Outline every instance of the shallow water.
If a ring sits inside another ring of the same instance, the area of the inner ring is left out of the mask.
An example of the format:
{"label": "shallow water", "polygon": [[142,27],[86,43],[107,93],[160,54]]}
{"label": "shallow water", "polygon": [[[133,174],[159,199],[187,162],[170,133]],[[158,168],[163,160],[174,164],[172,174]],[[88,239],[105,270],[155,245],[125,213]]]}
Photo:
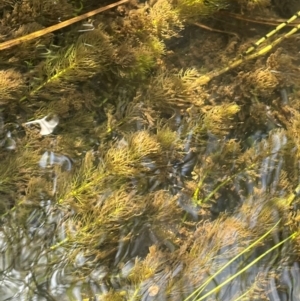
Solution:
{"label": "shallow water", "polygon": [[[272,53],[245,64],[218,77],[213,76],[209,85],[195,87],[195,81],[209,70],[220,70],[220,64],[229,63],[246,44],[253,43],[253,36],[245,32],[245,43],[236,37],[228,38],[226,33],[212,32],[197,28],[186,28],[184,39],[173,38],[162,56],[156,34],[165,40],[166,30],[159,33],[155,21],[159,13],[153,9],[142,13],[131,8],[137,19],[121,9],[113,11],[114,23],[109,14],[95,18],[93,30],[85,32],[76,27],[56,35],[58,45],[45,39],[42,46],[30,44],[19,51],[2,52],[11,66],[4,66],[1,75],[10,85],[8,92],[0,81],[1,104],[0,121],[0,272],[0,300],[64,300],[68,301],[107,300],[179,301],[204,300],[299,300],[299,183],[299,79],[285,69],[298,62],[299,40],[290,43],[288,39]],[[136,19],[148,30],[144,38]],[[259,32],[264,24],[252,30],[263,37],[267,32]],[[179,23],[168,15],[168,21],[177,28]],[[128,40],[123,41],[124,32],[118,30],[127,30]],[[141,20],[149,13],[154,19]],[[219,21],[211,21],[211,26],[219,26]],[[237,34],[243,31],[235,24]],[[167,26],[170,32],[176,29]],[[11,11],[10,3],[6,8]]]}

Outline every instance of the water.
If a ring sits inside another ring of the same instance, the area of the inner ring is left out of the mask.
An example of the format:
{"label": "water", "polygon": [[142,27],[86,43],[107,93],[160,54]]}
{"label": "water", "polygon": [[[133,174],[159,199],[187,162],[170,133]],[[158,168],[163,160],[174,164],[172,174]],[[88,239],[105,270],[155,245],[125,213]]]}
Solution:
{"label": "water", "polygon": [[[117,11],[97,16],[93,22],[93,30],[82,32],[82,24],[12,49],[1,52],[2,65],[0,87],[1,103],[0,126],[0,300],[64,300],[68,301],[107,300],[175,300],[299,300],[299,161],[299,80],[293,66],[297,63],[299,48],[297,39],[292,43],[287,39],[270,53],[222,73],[208,73],[211,82],[207,86],[194,85],[200,76],[211,70],[218,70],[256,39],[238,26],[234,27],[238,34],[244,34],[243,42],[234,36],[188,27],[182,39],[174,34],[182,25],[180,18],[167,2],[159,1],[152,9],[137,10],[120,7]],[[21,36],[31,29],[27,19],[29,9],[41,26],[46,12],[22,1],[17,3],[0,6],[5,27],[10,33],[18,23],[25,24]],[[47,11],[52,20],[61,11],[61,16],[68,16],[71,4],[62,2],[58,11],[56,2]],[[259,37],[266,35],[267,29],[258,25]],[[20,12],[19,19],[13,19],[13,7]],[[172,37],[167,48],[160,40]],[[209,6],[209,11],[216,11],[218,6]],[[212,27],[218,28],[218,22],[210,22]]]}

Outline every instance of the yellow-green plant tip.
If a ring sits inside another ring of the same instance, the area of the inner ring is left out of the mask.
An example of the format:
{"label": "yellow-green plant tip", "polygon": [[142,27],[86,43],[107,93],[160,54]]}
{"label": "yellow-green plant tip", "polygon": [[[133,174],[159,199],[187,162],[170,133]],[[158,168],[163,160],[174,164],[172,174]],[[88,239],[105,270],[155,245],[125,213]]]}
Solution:
{"label": "yellow-green plant tip", "polygon": [[288,20],[279,25],[273,30],[268,34],[255,43],[255,46],[251,46],[244,54],[242,57],[231,62],[225,67],[218,70],[215,70],[204,75],[197,79],[196,82],[197,85],[201,86],[206,84],[214,78],[225,73],[226,72],[235,68],[243,63],[256,58],[264,55],[270,51],[276,46],[284,40],[296,33],[300,29],[300,25],[295,26],[294,28],[289,31],[260,49],[253,53],[252,52],[254,49],[287,25],[297,19],[300,15],[300,11],[293,16]]}
{"label": "yellow-green plant tip", "polygon": [[252,289],[251,288],[245,292],[241,295],[235,299],[231,301],[237,301],[242,300],[242,298],[246,297],[251,291]]}
{"label": "yellow-green plant tip", "polygon": [[205,179],[208,173],[207,171],[202,177],[202,179],[198,182],[197,187],[194,193],[193,192],[192,201],[193,199],[194,203],[196,203],[200,205],[203,203],[202,201],[198,199],[198,197],[200,190],[202,187]]}
{"label": "yellow-green plant tip", "polygon": [[214,194],[219,191],[219,189],[226,185],[226,184],[232,180],[232,177],[230,177],[228,178],[222,182],[210,193],[209,194],[202,202],[201,200],[201,204],[199,202],[199,206],[200,205],[207,202],[211,199]]}
{"label": "yellow-green plant tip", "polygon": [[242,255],[247,252],[251,249],[261,241],[273,231],[279,224],[281,220],[281,218],[274,226],[258,239],[256,240],[250,245],[246,248],[240,253],[230,260],[222,267],[215,273],[210,277],[197,289],[190,295],[183,301],[187,301],[194,297],[193,301],[194,300],[196,300],[194,296],[196,295],[196,297],[203,291],[209,282],[210,282],[227,267],[238,258]]}
{"label": "yellow-green plant tip", "polygon": [[199,301],[203,300],[210,295],[216,291],[217,291],[222,287],[244,272],[247,270],[257,262],[260,260],[269,253],[271,252],[280,246],[287,241],[293,238],[294,237],[294,233],[282,241],[278,243],[267,251],[258,257],[245,267],[238,272],[227,279],[219,285],[209,292],[200,298],[195,300]]}
{"label": "yellow-green plant tip", "polygon": [[67,239],[66,237],[65,239],[50,247],[51,251],[52,250],[56,249],[61,246],[65,243],[69,241],[68,237]]}

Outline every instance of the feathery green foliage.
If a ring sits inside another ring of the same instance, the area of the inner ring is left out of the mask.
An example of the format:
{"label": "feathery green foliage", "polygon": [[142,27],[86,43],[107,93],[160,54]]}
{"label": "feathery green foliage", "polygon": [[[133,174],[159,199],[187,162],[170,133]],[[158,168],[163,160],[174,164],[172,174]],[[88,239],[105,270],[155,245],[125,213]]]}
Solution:
{"label": "feathery green foliage", "polygon": [[[21,270],[28,283],[25,294],[14,289],[13,298],[34,299],[43,291],[49,291],[49,299],[62,298],[60,293],[67,295],[70,300],[97,298],[105,300],[203,300],[209,298],[225,300],[249,298],[253,300],[267,299],[270,288],[275,292],[285,268],[291,271],[300,254],[298,229],[300,217],[298,212],[299,200],[299,79],[296,66],[300,42],[292,39],[299,26],[282,35],[280,30],[299,18],[298,13],[272,31],[252,38],[235,20],[222,24],[215,20],[227,14],[225,9],[254,14],[267,7],[268,1],[180,0],[176,1],[161,0],[145,4],[131,3],[60,31],[1,53],[0,88],[1,103],[0,120],[0,172],[1,254],[3,261],[3,283],[10,283],[13,271]],[[79,6],[83,14],[89,9],[85,2],[48,1],[30,0],[0,4],[3,15],[0,31],[0,40],[16,37],[57,22],[57,17],[70,18]],[[55,126],[47,135],[41,134],[38,124],[55,115]],[[214,33],[189,25],[196,20],[210,26]],[[234,30],[238,34],[225,38],[224,34]],[[53,287],[53,280],[63,283],[62,287]],[[233,279],[238,284],[232,293]]]}

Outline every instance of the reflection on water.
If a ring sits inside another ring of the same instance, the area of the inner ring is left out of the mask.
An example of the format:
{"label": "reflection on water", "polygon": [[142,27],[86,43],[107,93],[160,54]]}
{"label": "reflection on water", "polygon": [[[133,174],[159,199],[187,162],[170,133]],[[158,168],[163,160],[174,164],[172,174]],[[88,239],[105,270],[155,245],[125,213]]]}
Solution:
{"label": "reflection on water", "polygon": [[[33,203],[27,200],[12,209],[9,214],[3,216],[1,231],[1,300],[85,300],[91,295],[102,301],[104,296],[115,300],[184,300],[231,259],[252,243],[283,216],[286,205],[276,206],[275,198],[288,199],[295,198],[295,194],[287,195],[281,173],[285,166],[285,148],[289,142],[284,130],[273,130],[263,139],[248,150],[259,159],[260,165],[256,167],[258,174],[254,179],[247,168],[237,173],[231,186],[235,192],[234,203],[242,202],[230,215],[209,221],[200,219],[209,213],[201,213],[201,208],[193,203],[187,188],[167,191],[170,184],[166,182],[162,196],[156,193],[149,199],[143,190],[142,202],[157,202],[161,196],[164,203],[168,198],[185,213],[184,218],[179,214],[180,227],[163,216],[159,218],[152,215],[149,204],[146,211],[130,218],[130,223],[118,226],[116,245],[106,240],[108,228],[99,237],[96,248],[114,248],[101,260],[97,259],[98,254],[92,251],[90,256],[80,246],[78,231],[84,231],[79,220],[78,209],[62,208],[50,199],[46,200],[41,190],[38,203]],[[231,300],[240,296],[241,292],[250,291],[256,301],[259,290],[267,291],[268,300],[297,300],[299,294],[294,282],[299,280],[299,270],[298,263],[293,261],[293,246],[289,241],[252,265],[256,258],[287,237],[289,232],[280,229],[248,252],[238,257],[205,285],[201,293],[194,295],[195,300]],[[192,157],[189,152],[178,162],[174,163],[171,169],[176,186],[179,180],[184,188],[192,179],[182,169],[187,164],[187,169],[197,171],[197,161],[202,159],[194,151]],[[46,151],[36,163],[36,170],[41,169],[65,166],[63,172],[71,172],[71,161],[65,156]],[[207,148],[203,150],[206,155],[216,154],[219,148],[226,148],[227,140],[220,140],[219,147]],[[112,191],[98,198],[98,206],[102,206],[111,199]],[[204,179],[202,184],[205,189],[213,189],[219,181],[217,178],[213,184],[210,176],[207,187]],[[151,170],[160,179],[159,164],[151,163]],[[241,274],[226,284],[226,280],[231,275],[236,275],[248,265],[251,265]],[[225,189],[223,194],[218,197],[218,202],[226,202],[227,194]],[[133,136],[123,151],[135,145]],[[131,194],[132,202],[137,202],[135,192]],[[136,178],[134,184],[137,188],[141,179]],[[143,167],[147,161],[146,156],[141,162]],[[57,178],[62,177],[57,168]],[[168,205],[163,210],[168,215]],[[161,221],[169,224],[159,226]],[[262,227],[263,220],[267,226]],[[192,220],[201,222],[196,224]]]}
{"label": "reflection on water", "polygon": [[71,160],[67,157],[63,155],[58,155],[51,152],[46,151],[42,156],[39,162],[40,167],[45,168],[49,165],[51,166],[55,164],[62,165],[60,166],[65,166],[66,171],[70,171],[72,167]]}
{"label": "reflection on water", "polygon": [[[125,6],[89,21],[94,30],[80,30],[75,26],[2,54],[7,63],[0,72],[0,134],[0,301],[39,300],[79,301],[96,300],[113,301],[272,300],[299,301],[299,258],[300,250],[299,221],[299,153],[300,146],[299,79],[296,75],[299,52],[299,41],[282,38],[282,48],[258,46],[248,48],[254,41],[251,31],[245,32],[237,22],[245,22],[244,17],[223,23],[221,33],[188,26],[182,37],[177,34],[191,9],[174,10],[168,1],[162,0],[154,3]],[[0,7],[4,17],[0,30],[1,40],[20,27],[19,36],[45,27],[58,18],[69,18],[75,13],[73,1],[39,5],[29,1],[8,1]],[[215,6],[208,1],[200,7],[205,14],[218,13],[222,0]],[[265,38],[258,40],[268,43],[267,32],[258,33],[259,28],[268,25],[255,23],[255,34]],[[255,53],[252,65],[249,56],[243,61],[237,54],[251,52]],[[239,69],[221,68],[237,58]],[[241,4],[240,10],[247,12],[257,6],[254,2],[250,5]],[[30,13],[41,24],[29,23],[26,16]],[[200,86],[198,79],[204,77],[209,79],[209,84]],[[220,26],[217,17],[211,24],[213,29]],[[223,70],[225,74],[217,78],[215,70]],[[280,28],[290,25],[291,21],[282,24]],[[267,55],[269,48],[275,51]],[[272,30],[271,35],[280,34]],[[162,42],[169,39],[167,46]]]}
{"label": "reflection on water", "polygon": [[31,121],[25,123],[26,126],[33,124],[38,124],[40,127],[40,133],[42,136],[51,134],[54,130],[57,125],[58,125],[59,121],[57,116],[52,116],[52,118],[50,118],[47,116],[44,117],[44,118]]}

